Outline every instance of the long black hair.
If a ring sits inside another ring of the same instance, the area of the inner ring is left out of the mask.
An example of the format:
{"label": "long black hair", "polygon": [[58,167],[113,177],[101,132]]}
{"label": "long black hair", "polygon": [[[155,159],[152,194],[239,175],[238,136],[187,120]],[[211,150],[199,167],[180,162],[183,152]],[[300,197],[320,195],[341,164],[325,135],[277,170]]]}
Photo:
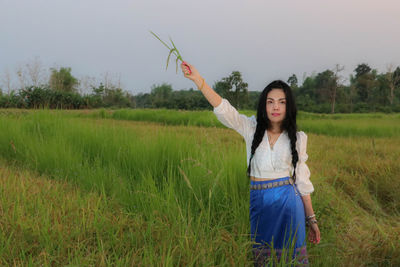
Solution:
{"label": "long black hair", "polygon": [[296,179],[296,175],[295,171],[297,163],[299,158],[298,153],[296,149],[297,134],[297,122],[296,124],[297,109],[294,97],[293,98],[292,90],[288,84],[280,80],[275,80],[266,86],[262,92],[259,98],[258,106],[257,111],[257,124],[252,143],[251,150],[251,154],[247,171],[247,174],[250,178],[251,165],[251,161],[254,155],[255,151],[261,142],[267,129],[270,129],[271,123],[267,115],[266,108],[266,102],[268,93],[273,89],[281,89],[284,91],[286,99],[286,114],[284,119],[281,125],[281,131],[286,130],[288,134],[290,140],[290,144],[292,156],[292,163],[294,168],[293,177],[294,181]]}

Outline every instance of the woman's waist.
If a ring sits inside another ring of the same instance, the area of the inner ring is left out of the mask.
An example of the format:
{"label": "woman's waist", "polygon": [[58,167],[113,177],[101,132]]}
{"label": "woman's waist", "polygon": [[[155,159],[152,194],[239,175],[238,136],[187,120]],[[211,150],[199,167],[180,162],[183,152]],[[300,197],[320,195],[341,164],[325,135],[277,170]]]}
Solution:
{"label": "woman's waist", "polygon": [[290,171],[289,170],[275,171],[265,171],[255,170],[251,170],[250,176],[250,180],[257,181],[264,181],[273,180],[281,178],[290,177],[291,175]]}
{"label": "woman's waist", "polygon": [[274,180],[278,178],[260,178],[252,176],[250,176],[250,180],[255,181],[263,181]]}
{"label": "woman's waist", "polygon": [[282,177],[266,178],[268,177],[263,178],[265,177],[262,178],[258,177],[250,176],[250,180],[253,181],[272,181],[280,179],[289,178],[291,177],[287,175],[287,176]]}

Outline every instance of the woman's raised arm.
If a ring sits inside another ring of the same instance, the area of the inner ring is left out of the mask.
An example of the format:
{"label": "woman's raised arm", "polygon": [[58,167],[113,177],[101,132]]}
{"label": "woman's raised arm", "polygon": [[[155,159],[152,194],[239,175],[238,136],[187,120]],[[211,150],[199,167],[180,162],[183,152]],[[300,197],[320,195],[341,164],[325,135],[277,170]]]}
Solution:
{"label": "woman's raised arm", "polygon": [[253,133],[256,126],[256,120],[255,116],[249,117],[243,114],[241,114],[225,99],[224,99],[219,95],[210,87],[206,83],[202,77],[199,74],[197,70],[194,66],[187,63],[188,62],[184,62],[180,65],[185,76],[189,79],[195,82],[197,86],[201,91],[208,101],[214,108],[213,112],[221,123],[227,127],[235,130],[247,140],[251,137]]}
{"label": "woman's raised arm", "polygon": [[204,80],[200,75],[196,68],[192,65],[187,63],[188,62],[182,62],[181,66],[184,76],[189,79],[193,81],[201,91],[208,101],[213,107],[217,107],[221,102],[222,100],[221,96],[214,91]]}

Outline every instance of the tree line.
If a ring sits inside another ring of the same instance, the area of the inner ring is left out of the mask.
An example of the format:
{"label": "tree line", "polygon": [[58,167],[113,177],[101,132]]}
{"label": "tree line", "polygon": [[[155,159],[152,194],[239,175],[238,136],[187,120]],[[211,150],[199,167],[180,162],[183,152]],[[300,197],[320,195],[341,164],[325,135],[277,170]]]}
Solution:
{"label": "tree line", "polygon": [[[9,79],[3,79],[3,88],[8,86],[8,91],[0,90],[0,108],[30,108],[75,109],[86,109],[106,107],[121,108],[161,108],[191,110],[206,109],[212,108],[200,91],[192,88],[188,90],[174,90],[170,84],[152,85],[150,93],[141,93],[134,95],[122,89],[119,83],[103,82],[98,85],[89,85],[89,92],[79,92],[78,87],[82,82],[71,74],[71,68],[50,68],[50,77],[44,81],[39,79],[36,71],[30,70],[31,79],[29,83],[22,79],[21,71],[16,73],[21,80],[20,88],[10,90]],[[341,74],[343,66],[337,65],[333,68],[305,77],[301,86],[295,74],[291,75],[287,80],[293,90],[299,110],[320,113],[386,112],[400,112],[400,67],[388,66],[386,73],[380,73],[365,63],[360,63],[349,77],[349,84],[344,84],[345,79]],[[261,91],[249,91],[247,83],[243,81],[240,71],[233,71],[228,77],[224,77],[212,85],[213,89],[223,97],[227,99],[238,109],[256,109],[258,98]]]}

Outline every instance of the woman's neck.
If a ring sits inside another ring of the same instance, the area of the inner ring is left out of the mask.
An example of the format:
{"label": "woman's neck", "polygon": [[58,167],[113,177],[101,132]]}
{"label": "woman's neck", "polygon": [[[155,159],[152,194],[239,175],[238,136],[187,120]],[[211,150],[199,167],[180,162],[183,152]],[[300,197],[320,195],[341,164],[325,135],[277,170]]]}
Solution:
{"label": "woman's neck", "polygon": [[271,125],[268,129],[268,131],[269,131],[274,134],[277,134],[282,132],[281,127],[281,123],[271,123]]}

